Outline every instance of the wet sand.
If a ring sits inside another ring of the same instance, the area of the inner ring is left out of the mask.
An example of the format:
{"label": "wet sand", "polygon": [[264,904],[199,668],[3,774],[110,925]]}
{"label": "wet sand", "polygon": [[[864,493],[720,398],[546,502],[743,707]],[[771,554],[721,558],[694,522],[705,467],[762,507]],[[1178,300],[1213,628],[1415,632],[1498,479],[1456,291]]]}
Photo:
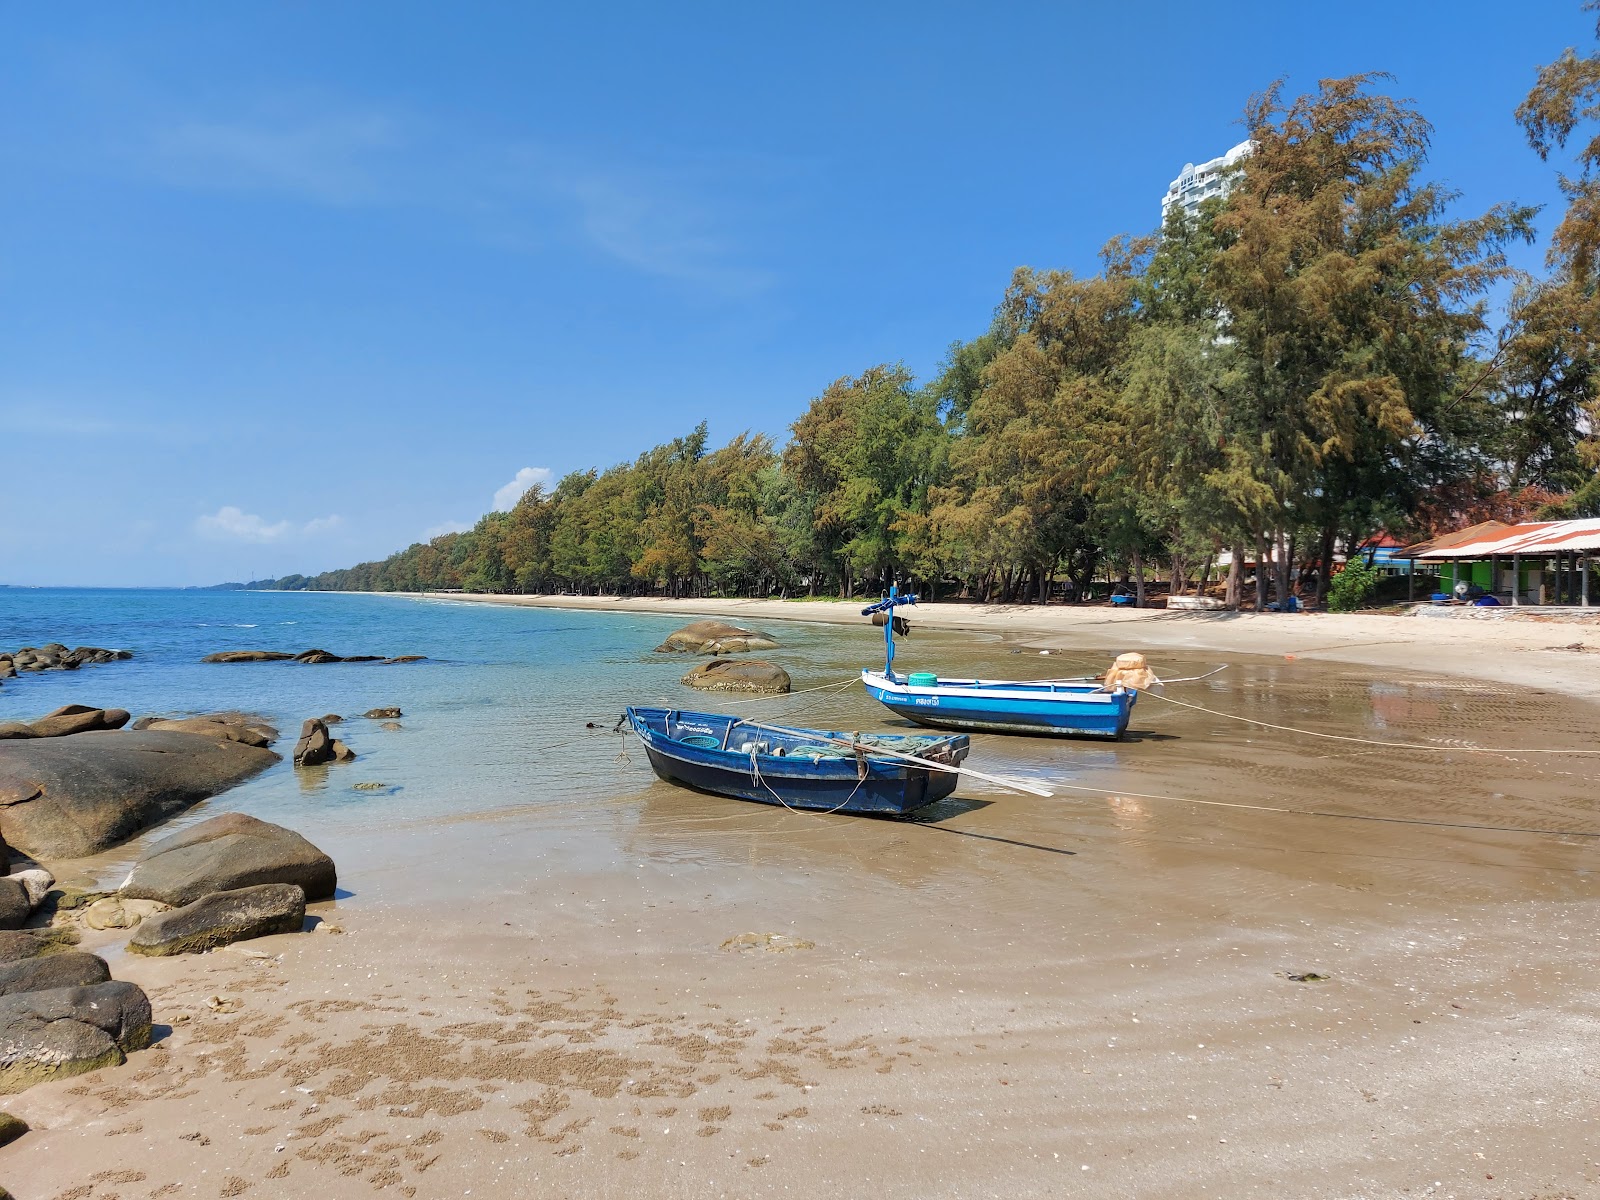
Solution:
{"label": "wet sand", "polygon": [[[1169,675],[1225,660],[1229,670],[1180,694],[1205,708],[1420,749],[1303,738],[1142,699],[1125,744],[975,738],[972,763],[1053,780],[1054,801],[973,786],[911,823],[810,816],[694,795],[650,780],[637,745],[593,803],[437,819],[420,832],[374,829],[328,846],[352,895],[313,908],[324,928],[173,961],[122,956],[117,934],[86,934],[85,944],[149,990],[164,1037],[124,1067],[41,1087],[3,1102],[36,1130],[0,1153],[0,1180],[20,1197],[271,1196],[855,1196],[1584,1197],[1600,1193],[1593,1057],[1600,1042],[1596,804],[1600,758],[1529,753],[1537,747],[1593,748],[1599,708],[1555,694],[1434,673],[1317,661],[1329,652],[1248,654],[1207,639],[1154,656]],[[1038,656],[1038,637],[912,637],[917,651],[969,669],[1041,677],[1184,625],[1143,621],[1134,629],[1078,627],[1048,634],[1063,653]],[[884,723],[861,694],[779,701],[846,728]],[[1566,669],[1596,684],[1583,652],[1566,652]],[[116,855],[57,873],[120,870]]]}

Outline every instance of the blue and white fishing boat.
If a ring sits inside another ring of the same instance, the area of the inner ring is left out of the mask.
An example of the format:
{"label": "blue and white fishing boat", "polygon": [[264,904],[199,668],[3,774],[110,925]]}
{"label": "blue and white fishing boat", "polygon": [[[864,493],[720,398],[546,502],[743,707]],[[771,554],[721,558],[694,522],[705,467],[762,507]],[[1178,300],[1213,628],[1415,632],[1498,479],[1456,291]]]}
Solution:
{"label": "blue and white fishing boat", "polygon": [[895,816],[902,816],[949,796],[958,782],[958,768],[971,747],[966,735],[866,734],[784,727],[718,714],[630,705],[625,716],[644,744],[652,768],[661,779],[710,794],[801,810]]}
{"label": "blue and white fishing boat", "polygon": [[895,609],[918,601],[915,595],[901,595],[892,587],[889,597],[861,610],[882,623],[885,632],[886,660],[883,670],[863,669],[862,680],[869,694],[899,715],[924,726],[977,732],[1114,739],[1124,736],[1137,696],[1136,690],[1120,686],[1107,689],[1093,680],[1051,680],[1034,682],[985,679],[946,678],[930,673],[896,674],[893,669],[896,625]]}

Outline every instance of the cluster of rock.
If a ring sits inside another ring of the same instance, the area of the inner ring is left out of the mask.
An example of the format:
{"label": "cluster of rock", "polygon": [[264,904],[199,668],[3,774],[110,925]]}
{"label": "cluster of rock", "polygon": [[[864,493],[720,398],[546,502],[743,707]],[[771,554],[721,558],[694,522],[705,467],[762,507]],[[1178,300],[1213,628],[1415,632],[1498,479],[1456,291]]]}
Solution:
{"label": "cluster of rock", "polygon": [[788,693],[791,689],[791,679],[784,669],[772,663],[759,660],[720,660],[720,655],[776,648],[779,642],[769,634],[717,620],[701,620],[675,631],[655,650],[660,653],[710,654],[716,660],[693,668],[682,677],[681,683],[701,690],[764,693]]}
{"label": "cluster of rock", "polygon": [[[63,710],[25,726],[0,756],[0,838],[37,859],[73,858],[97,853],[253,776],[280,759],[268,746],[278,732],[260,719],[233,712],[194,718],[150,718],[137,721],[133,730],[108,727],[122,710],[89,709],[71,713]],[[39,727],[57,718],[86,720],[86,728],[39,736]]]}
{"label": "cluster of rock", "polygon": [[405,655],[390,657],[375,655],[340,656],[321,649],[309,649],[298,653],[281,651],[253,650],[224,651],[205,656],[201,661],[205,663],[233,663],[291,661],[310,664],[378,662],[384,664],[397,664],[424,661],[427,656],[417,655]]}
{"label": "cluster of rock", "polygon": [[[10,849],[0,840],[0,928],[0,948],[0,1094],[15,1093],[42,1081],[122,1063],[128,1053],[149,1044],[152,1012],[144,992],[131,983],[113,981],[107,963],[98,956],[69,949],[71,942],[53,931],[23,931],[21,927],[48,896],[55,881],[47,871],[35,867],[9,875]],[[25,1131],[11,1126],[11,1135]]]}
{"label": "cluster of rock", "polygon": [[86,664],[98,664],[132,658],[132,651],[83,646],[70,649],[60,643],[53,642],[41,647],[22,647],[15,651],[0,651],[0,682],[23,673],[50,670],[74,670]]}
{"label": "cluster of rock", "polygon": [[655,651],[662,653],[710,654],[716,655],[777,648],[779,644],[770,634],[742,628],[720,620],[701,620],[675,631]]}
{"label": "cluster of rock", "polygon": [[[226,813],[153,844],[141,857],[117,894],[96,900],[83,911],[83,923],[94,929],[137,927],[128,945],[136,953],[159,956],[207,951],[236,941],[303,929],[307,902],[333,897],[338,879],[332,859],[296,832],[238,813]],[[23,930],[0,934],[0,1094],[15,1093],[39,1083],[119,1064],[150,1041],[152,1016],[148,998],[135,984],[114,981],[104,958],[72,949],[60,930]],[[0,880],[0,886],[26,876],[42,876],[50,887],[48,872],[32,871]]]}
{"label": "cluster of rock", "polygon": [[[303,722],[301,732],[293,754],[293,764],[298,767],[316,766],[332,762],[353,762],[357,756],[344,742],[333,737],[327,726],[343,723],[344,717],[330,713],[318,718],[310,718]],[[401,728],[393,719],[402,716],[401,708],[390,706],[371,709],[362,715],[364,719],[383,721],[381,728],[387,730],[397,730]]]}
{"label": "cluster of rock", "polygon": [[331,737],[325,718],[310,718],[303,722],[302,729],[293,754],[293,764],[298,767],[322,765],[331,762],[345,762],[354,761],[356,755],[345,743]]}

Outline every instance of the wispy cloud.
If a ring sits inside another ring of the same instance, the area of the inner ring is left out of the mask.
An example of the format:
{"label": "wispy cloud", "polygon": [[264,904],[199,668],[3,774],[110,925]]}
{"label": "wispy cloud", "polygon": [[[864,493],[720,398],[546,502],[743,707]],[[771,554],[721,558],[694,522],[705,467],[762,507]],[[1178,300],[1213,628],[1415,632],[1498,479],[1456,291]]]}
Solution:
{"label": "wispy cloud", "polygon": [[720,295],[745,295],[771,285],[771,274],[751,263],[752,247],[734,231],[759,218],[761,186],[773,184],[773,162],[713,161],[694,154],[609,159],[539,143],[475,136],[472,130],[444,128],[422,117],[351,106],[324,98],[258,107],[234,116],[182,119],[155,125],[141,140],[144,168],[174,187],[274,193],[314,204],[418,209],[446,219],[476,239],[516,253],[537,254],[565,244],[584,249],[635,271]]}
{"label": "wispy cloud", "polygon": [[438,537],[448,534],[465,532],[473,527],[472,522],[444,521],[423,531],[422,540],[428,542]]}
{"label": "wispy cloud", "polygon": [[384,191],[379,178],[384,166],[376,159],[402,145],[395,122],[379,113],[335,113],[233,121],[187,121],[156,130],[151,147],[158,172],[171,182],[189,186],[276,191],[324,203],[357,204],[384,200]]}
{"label": "wispy cloud", "polygon": [[286,519],[270,522],[258,515],[247,513],[235,506],[222,506],[216,513],[197,517],[193,527],[199,535],[211,540],[269,544],[304,537],[312,537],[332,531],[342,525],[342,518],[336,515],[315,518],[299,526]]}
{"label": "wispy cloud", "polygon": [[519,470],[513,479],[494,492],[493,511],[505,512],[510,511],[527,491],[535,485],[541,485],[548,482],[552,476],[551,469],[543,467],[524,467]]}

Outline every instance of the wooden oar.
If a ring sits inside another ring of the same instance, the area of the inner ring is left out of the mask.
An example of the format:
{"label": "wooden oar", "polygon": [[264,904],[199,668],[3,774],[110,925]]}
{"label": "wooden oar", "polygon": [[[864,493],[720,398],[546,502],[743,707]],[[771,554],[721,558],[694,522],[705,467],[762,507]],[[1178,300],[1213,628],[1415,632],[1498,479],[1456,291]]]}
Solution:
{"label": "wooden oar", "polygon": [[743,720],[745,726],[857,749],[872,755],[884,755],[939,770],[966,775],[1012,790],[1020,791],[1047,798],[1053,798],[1054,792],[1025,782],[987,774],[952,764],[938,762],[872,745],[861,744],[848,740],[828,737],[813,730],[799,730]]}

